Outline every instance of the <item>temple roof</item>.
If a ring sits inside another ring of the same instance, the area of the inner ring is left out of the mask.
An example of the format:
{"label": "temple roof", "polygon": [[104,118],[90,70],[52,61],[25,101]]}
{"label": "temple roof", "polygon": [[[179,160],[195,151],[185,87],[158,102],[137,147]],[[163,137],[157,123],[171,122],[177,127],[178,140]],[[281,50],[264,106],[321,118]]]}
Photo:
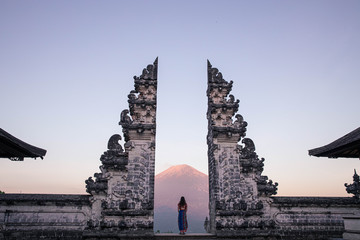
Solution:
{"label": "temple roof", "polygon": [[360,158],[360,127],[327,145],[317,148],[309,150],[309,155],[320,157],[339,158],[339,157],[344,158]]}
{"label": "temple roof", "polygon": [[36,158],[39,157],[42,159],[45,155],[46,154],[46,150],[33,146],[25,142],[24,142],[8,133],[2,129],[0,127],[0,158],[8,158],[11,160],[21,161],[26,157]]}

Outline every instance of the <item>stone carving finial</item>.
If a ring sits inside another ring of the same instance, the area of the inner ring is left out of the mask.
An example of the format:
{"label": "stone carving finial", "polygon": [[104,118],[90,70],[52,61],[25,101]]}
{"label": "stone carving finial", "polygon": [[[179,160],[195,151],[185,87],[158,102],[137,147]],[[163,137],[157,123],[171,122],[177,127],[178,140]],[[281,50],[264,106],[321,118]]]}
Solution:
{"label": "stone carving finial", "polygon": [[220,83],[226,82],[223,78],[222,73],[216,68],[212,68],[212,66],[209,60],[207,60],[208,68],[208,74],[209,82]]}
{"label": "stone carving finial", "polygon": [[345,183],[344,185],[346,188],[347,193],[352,194],[353,194],[355,199],[359,199],[360,195],[360,178],[358,174],[357,174],[355,169],[354,168],[353,182],[354,183],[350,184]]}
{"label": "stone carving finial", "polygon": [[121,141],[121,136],[118,134],[113,134],[115,135],[111,136],[108,142],[108,149],[110,150],[119,152],[123,152],[123,148],[122,147],[119,143],[120,139]]}
{"label": "stone carving finial", "polygon": [[249,138],[245,138],[242,140],[242,144],[243,142],[245,146],[244,147],[242,150],[242,156],[246,158],[252,158],[257,157],[257,156],[255,152],[255,145],[253,141]]}
{"label": "stone carving finial", "polygon": [[129,115],[128,117],[129,111],[130,110],[126,109],[121,112],[119,125],[131,124],[132,120],[131,119]]}
{"label": "stone carving finial", "polygon": [[255,151],[255,145],[253,141],[249,138],[245,138],[241,141],[244,145],[244,147],[240,147],[240,156],[239,158],[241,166],[241,172],[244,173],[249,173],[254,172],[258,175],[260,176],[263,170],[264,164],[264,158],[259,159],[258,156]]}
{"label": "stone carving finial", "polygon": [[278,184],[277,182],[273,183],[274,182],[270,179],[269,181],[267,176],[260,176],[257,180],[258,191],[259,195],[263,196],[267,196],[276,195],[277,193],[278,188]]}
{"label": "stone carving finial", "polygon": [[131,90],[128,96],[129,101],[132,101],[136,99],[136,94],[138,93],[134,90]]}
{"label": "stone carving finial", "polygon": [[[224,89],[226,89],[226,94],[227,94],[231,91],[232,87],[233,81],[227,82],[223,77],[222,73],[216,68],[212,68],[212,66],[209,60],[207,60],[208,76],[208,85],[209,83],[208,94],[212,91],[213,88],[217,88],[221,93],[223,90]],[[231,96],[229,96],[230,98],[231,100]]]}
{"label": "stone carving finial", "polygon": [[123,170],[125,169],[127,164],[128,164],[128,153],[124,152],[124,151],[122,147],[119,143],[120,139],[121,141],[121,136],[118,134],[113,134],[115,135],[111,136],[108,142],[108,150],[101,155],[100,160],[102,163],[104,168],[107,169],[118,169]]}
{"label": "stone carving finial", "polygon": [[142,79],[147,80],[156,80],[157,78],[157,71],[158,61],[158,57],[157,57],[154,62],[153,64],[149,64],[146,68],[144,68],[140,77],[134,76],[134,80],[138,80]]}
{"label": "stone carving finial", "polygon": [[244,133],[246,132],[247,122],[245,121],[244,120],[242,116],[243,115],[237,114],[235,116],[236,119],[233,125],[234,125],[234,127],[239,129],[243,129]]}
{"label": "stone carving finial", "polygon": [[249,138],[245,138],[241,141],[245,146],[241,148],[239,157],[241,168],[241,172],[246,174],[251,173],[256,173],[256,180],[258,188],[258,192],[260,196],[269,196],[277,194],[277,188],[278,184],[277,182],[273,183],[273,181],[268,179],[268,177],[261,175],[264,169],[264,163],[265,159],[263,158],[259,159],[259,158],[255,151],[255,145],[253,141]]}
{"label": "stone carving finial", "polygon": [[95,181],[90,176],[86,181],[85,179],[86,188],[86,192],[93,195],[94,193],[105,192],[107,191],[107,180],[104,178],[103,177],[102,173],[94,173]]}

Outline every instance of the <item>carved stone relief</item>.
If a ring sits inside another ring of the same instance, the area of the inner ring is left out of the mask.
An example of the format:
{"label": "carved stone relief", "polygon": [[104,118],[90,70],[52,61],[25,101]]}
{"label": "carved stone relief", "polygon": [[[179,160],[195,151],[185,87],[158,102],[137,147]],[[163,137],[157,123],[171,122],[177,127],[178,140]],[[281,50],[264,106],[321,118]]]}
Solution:
{"label": "carved stone relief", "polygon": [[100,167],[101,173],[94,173],[95,180],[90,177],[86,182],[87,192],[92,195],[92,217],[88,223],[87,237],[100,231],[109,234],[127,234],[131,233],[142,234],[153,234],[154,179],[155,159],[156,108],[157,70],[157,58],[154,63],[147,66],[139,77],[134,76],[134,85],[135,89],[131,91],[128,97],[129,108],[122,111],[120,115],[120,121],[119,123],[122,127],[125,143],[123,148],[119,142],[122,138],[118,133],[109,138],[108,149],[100,158],[102,164]]}
{"label": "carved stone relief", "polygon": [[255,146],[253,142],[250,138],[245,138],[247,123],[240,114],[236,114],[239,107],[239,100],[235,100],[234,96],[229,94],[232,88],[233,81],[227,82],[223,77],[221,73],[208,62],[208,88],[207,92],[208,100],[208,109],[207,113],[208,123],[208,134],[207,139],[208,145],[210,210],[210,231],[219,235],[240,234],[233,231],[250,228],[254,231],[261,231],[265,228],[272,228],[275,222],[267,216],[264,210],[269,203],[266,198],[276,193],[278,183],[274,183],[265,176],[262,175],[264,158],[259,159],[255,151]]}

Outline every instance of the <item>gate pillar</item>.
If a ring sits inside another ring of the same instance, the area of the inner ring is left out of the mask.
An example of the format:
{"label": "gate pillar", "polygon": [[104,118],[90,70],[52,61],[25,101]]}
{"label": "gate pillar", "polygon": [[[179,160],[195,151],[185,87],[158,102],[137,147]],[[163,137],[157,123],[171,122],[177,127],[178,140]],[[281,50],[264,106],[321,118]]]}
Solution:
{"label": "gate pillar", "polygon": [[262,176],[263,166],[264,159],[257,156],[254,143],[250,138],[245,138],[247,123],[240,114],[237,114],[239,106],[239,100],[235,100],[234,96],[230,94],[233,82],[227,82],[217,68],[212,67],[208,60],[208,86],[207,90],[208,104],[207,116],[208,122],[208,133],[207,137],[208,151],[209,177],[209,198],[210,232],[219,236],[224,235],[241,236],[248,237],[253,235],[260,236],[263,234],[268,235],[274,227],[275,223],[268,214],[271,200],[269,197],[277,192],[277,183],[274,183],[265,176]]}
{"label": "gate pillar", "polygon": [[126,236],[137,235],[141,236],[148,235],[153,235],[154,207],[154,190],[155,156],[156,112],[157,82],[157,70],[158,60],[156,59],[154,63],[147,66],[139,77],[134,76],[134,88],[128,96],[129,109],[125,109],[121,113],[119,125],[121,125],[125,142],[124,147],[118,142],[123,138],[118,134],[111,136],[108,143],[108,150],[102,154],[100,160],[102,164],[100,167],[101,172],[94,174],[95,180],[90,177],[86,182],[86,186],[87,192],[91,194],[92,212],[84,235],[90,237],[117,237],[122,235]]}

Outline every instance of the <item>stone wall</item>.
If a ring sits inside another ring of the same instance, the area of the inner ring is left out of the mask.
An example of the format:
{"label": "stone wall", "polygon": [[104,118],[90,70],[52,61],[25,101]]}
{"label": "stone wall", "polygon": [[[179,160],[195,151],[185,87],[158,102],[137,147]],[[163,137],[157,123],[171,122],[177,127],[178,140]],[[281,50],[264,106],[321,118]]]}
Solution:
{"label": "stone wall", "polygon": [[85,229],[90,213],[90,206],[89,195],[67,195],[45,194],[0,194],[0,239],[35,239],[58,238],[81,239],[83,230]]}
{"label": "stone wall", "polygon": [[344,231],[344,217],[349,217],[358,215],[360,212],[360,207],[359,203],[355,198],[327,197],[272,197],[271,200],[270,214],[275,223],[275,227],[272,233],[280,239],[318,239],[341,238]]}

